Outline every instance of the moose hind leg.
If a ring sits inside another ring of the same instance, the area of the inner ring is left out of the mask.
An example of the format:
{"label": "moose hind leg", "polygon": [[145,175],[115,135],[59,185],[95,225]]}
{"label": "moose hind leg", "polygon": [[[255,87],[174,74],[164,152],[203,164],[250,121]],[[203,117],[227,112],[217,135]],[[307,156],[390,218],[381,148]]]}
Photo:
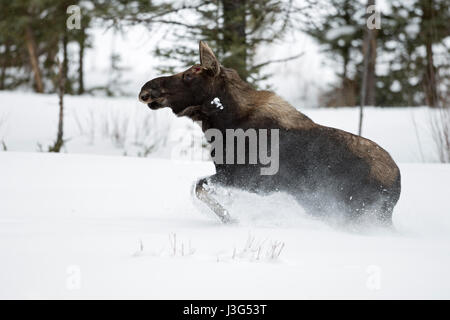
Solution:
{"label": "moose hind leg", "polygon": [[394,205],[389,199],[384,201],[380,209],[379,216],[378,214],[378,219],[379,223],[388,227],[393,227],[392,215],[393,213]]}
{"label": "moose hind leg", "polygon": [[199,180],[195,183],[194,192],[196,197],[205,204],[210,209],[215,213],[222,223],[229,223],[232,221],[230,216],[227,210],[216,200],[215,200],[211,194],[211,189],[208,183],[208,178],[204,178]]}

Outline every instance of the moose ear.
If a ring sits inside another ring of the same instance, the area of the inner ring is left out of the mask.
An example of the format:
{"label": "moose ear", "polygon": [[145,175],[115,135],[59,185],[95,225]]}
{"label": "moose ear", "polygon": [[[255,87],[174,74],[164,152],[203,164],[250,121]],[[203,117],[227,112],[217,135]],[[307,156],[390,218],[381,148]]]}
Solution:
{"label": "moose ear", "polygon": [[200,62],[203,67],[210,71],[213,76],[217,76],[220,72],[220,64],[219,62],[210,48],[207,44],[206,42],[200,41],[199,46]]}

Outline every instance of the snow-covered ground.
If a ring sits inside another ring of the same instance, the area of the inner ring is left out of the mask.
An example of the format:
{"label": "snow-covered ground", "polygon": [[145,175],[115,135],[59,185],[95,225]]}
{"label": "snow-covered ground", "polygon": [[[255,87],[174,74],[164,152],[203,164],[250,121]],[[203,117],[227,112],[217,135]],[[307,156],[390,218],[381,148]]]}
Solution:
{"label": "snow-covered ground", "polygon": [[[134,100],[81,97],[67,97],[66,130],[67,146],[62,155],[35,152],[37,148],[46,149],[56,136],[57,102],[56,96],[0,92],[0,141],[4,141],[8,151],[0,154],[0,298],[212,298],[264,298],[268,299],[321,298],[450,298],[450,203],[448,199],[450,188],[450,165],[421,162],[435,160],[434,149],[428,124],[429,111],[425,109],[368,109],[366,113],[365,135],[381,144],[399,161],[402,174],[402,195],[394,213],[396,232],[374,229],[361,231],[341,230],[305,215],[300,207],[286,194],[275,194],[266,198],[234,191],[234,202],[227,205],[238,223],[222,226],[214,216],[202,213],[191,201],[190,188],[195,179],[215,172],[211,162],[191,160],[197,155],[189,156],[190,139],[198,135],[198,128],[186,119],[177,119],[165,110],[151,112]],[[302,110],[317,122],[356,131],[357,110]],[[145,155],[146,149],[150,158],[122,157],[117,155]]]}
{"label": "snow-covered ground", "polygon": [[450,165],[420,164],[401,165],[403,176],[403,194],[393,217],[398,233],[370,229],[361,233],[338,230],[304,215],[301,208],[286,195],[278,194],[266,198],[241,194],[230,212],[240,221],[233,225],[222,225],[214,217],[201,214],[190,200],[190,185],[196,178],[213,172],[212,164],[202,162],[184,162],[164,160],[80,155],[0,152],[0,298],[249,298],[450,298],[450,205],[447,198],[450,185]]}

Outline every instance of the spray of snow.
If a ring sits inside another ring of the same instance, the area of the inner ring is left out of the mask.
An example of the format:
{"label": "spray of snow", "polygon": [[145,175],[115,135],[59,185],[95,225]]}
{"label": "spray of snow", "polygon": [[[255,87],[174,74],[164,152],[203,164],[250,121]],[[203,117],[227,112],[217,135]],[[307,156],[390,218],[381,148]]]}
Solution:
{"label": "spray of snow", "polygon": [[217,97],[215,97],[211,102],[212,105],[213,103],[216,107],[217,108],[221,110],[225,109],[224,108],[219,98]]}

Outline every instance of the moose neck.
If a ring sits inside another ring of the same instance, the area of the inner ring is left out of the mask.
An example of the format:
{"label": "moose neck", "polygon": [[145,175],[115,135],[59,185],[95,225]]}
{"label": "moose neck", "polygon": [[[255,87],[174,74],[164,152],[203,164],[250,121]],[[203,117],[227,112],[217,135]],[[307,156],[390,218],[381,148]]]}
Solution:
{"label": "moose neck", "polygon": [[[215,108],[214,112],[208,112],[205,120],[207,128],[215,128],[222,130],[240,127],[240,123],[246,118],[251,110],[253,104],[252,102],[257,91],[254,89],[247,83],[240,79],[236,72],[233,70],[223,68],[220,76],[221,80],[210,100],[205,107],[210,108]],[[219,100],[213,100],[217,98]]]}

